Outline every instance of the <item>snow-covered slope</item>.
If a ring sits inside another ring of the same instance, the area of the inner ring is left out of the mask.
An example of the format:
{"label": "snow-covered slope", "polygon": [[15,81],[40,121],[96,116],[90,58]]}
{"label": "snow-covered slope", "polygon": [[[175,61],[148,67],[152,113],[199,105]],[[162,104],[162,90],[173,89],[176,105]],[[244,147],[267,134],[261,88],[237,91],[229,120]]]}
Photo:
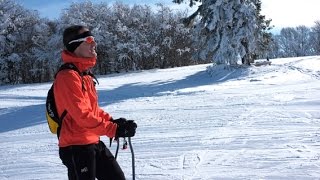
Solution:
{"label": "snow-covered slope", "polygon": [[[201,65],[161,70],[154,70],[100,77],[100,83],[97,87],[101,106],[116,118],[123,117],[136,120],[138,127],[136,136],[132,138],[136,159],[136,179],[145,180],[229,179],[320,179],[320,155],[320,57],[304,57],[300,58],[274,59],[270,66],[253,67],[246,69],[218,69],[211,78],[206,72],[207,65]],[[0,180],[45,180],[67,179],[66,169],[62,164],[58,156],[57,138],[49,133],[44,114],[44,105],[46,93],[51,83],[29,85],[7,86],[0,86]],[[118,156],[120,164],[129,180],[131,178],[131,158],[129,150],[121,150]],[[102,138],[108,145],[108,138]],[[111,148],[114,153],[116,143]]]}

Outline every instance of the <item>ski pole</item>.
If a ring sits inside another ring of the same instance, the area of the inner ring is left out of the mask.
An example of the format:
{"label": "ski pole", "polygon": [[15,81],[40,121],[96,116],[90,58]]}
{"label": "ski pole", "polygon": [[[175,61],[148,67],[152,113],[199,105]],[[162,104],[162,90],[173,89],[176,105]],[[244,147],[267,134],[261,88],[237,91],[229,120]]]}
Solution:
{"label": "ski pole", "polygon": [[115,155],[115,159],[117,159],[118,152],[119,150],[119,145],[120,147],[119,143],[120,145],[119,140],[119,138],[116,139],[117,143],[117,146]]}
{"label": "ski pole", "polygon": [[129,144],[132,157],[132,174],[133,180],[135,180],[135,163],[134,154],[133,147],[131,141],[131,137],[128,137]]}

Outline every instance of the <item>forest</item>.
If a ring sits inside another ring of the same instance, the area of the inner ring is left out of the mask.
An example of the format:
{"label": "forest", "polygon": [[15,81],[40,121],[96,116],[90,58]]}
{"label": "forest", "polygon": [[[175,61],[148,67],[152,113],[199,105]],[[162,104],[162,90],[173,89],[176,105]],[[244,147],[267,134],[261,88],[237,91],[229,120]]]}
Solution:
{"label": "forest", "polygon": [[[292,57],[319,55],[320,51],[320,20],[312,27],[301,26],[283,28],[278,34],[272,34],[270,30],[272,29],[271,20],[261,14],[261,4],[259,0],[226,1],[222,0],[210,1],[202,1],[196,12],[177,11],[159,3],[156,10],[147,5],[129,5],[118,2],[113,4],[101,3],[97,4],[89,1],[78,3],[73,3],[62,11],[58,19],[52,20],[45,18],[41,18],[38,12],[29,10],[11,0],[0,0],[0,85],[9,84],[36,83],[52,81],[55,73],[61,64],[61,52],[64,48],[62,42],[62,33],[65,28],[71,25],[78,24],[84,25],[91,29],[95,37],[97,44],[98,61],[96,66],[93,70],[95,74],[100,75],[123,72],[144,70],[158,68],[167,68],[207,63],[232,65],[237,64],[239,60],[244,64],[248,65],[256,59],[269,58]],[[183,1],[177,0],[177,4]]]}

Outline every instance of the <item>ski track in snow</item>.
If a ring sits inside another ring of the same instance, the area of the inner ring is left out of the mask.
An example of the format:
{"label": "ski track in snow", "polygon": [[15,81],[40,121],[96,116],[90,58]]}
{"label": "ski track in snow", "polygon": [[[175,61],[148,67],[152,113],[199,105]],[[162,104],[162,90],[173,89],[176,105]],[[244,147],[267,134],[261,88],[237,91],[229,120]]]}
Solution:
{"label": "ski track in snow", "polygon": [[[214,77],[209,77],[205,72],[207,65],[201,65],[161,70],[154,70],[100,77],[100,84],[98,88],[100,103],[104,109],[115,117],[126,117],[136,120],[138,124],[137,135],[132,139],[136,160],[136,180],[180,180],[275,179],[320,179],[320,85],[319,81],[320,63],[320,57],[273,59],[271,66],[253,67],[246,69],[236,69],[217,72]],[[57,140],[55,136],[49,133],[44,117],[44,103],[46,94],[51,83],[31,85],[7,86],[0,86],[0,180],[40,180],[67,179],[67,173],[58,156]],[[127,179],[131,179],[131,155],[129,150],[119,150],[118,160],[126,175]],[[109,139],[103,136],[103,141],[108,145]],[[112,144],[111,151],[115,152],[116,145]]]}

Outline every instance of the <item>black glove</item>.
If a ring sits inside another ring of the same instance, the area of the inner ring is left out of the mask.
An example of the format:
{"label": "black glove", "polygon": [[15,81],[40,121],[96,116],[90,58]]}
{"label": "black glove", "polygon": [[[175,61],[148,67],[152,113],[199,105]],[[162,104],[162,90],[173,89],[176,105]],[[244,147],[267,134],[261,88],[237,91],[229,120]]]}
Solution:
{"label": "black glove", "polygon": [[120,124],[124,124],[127,120],[124,118],[119,118],[117,119],[111,119],[110,121],[117,124],[117,125]]}
{"label": "black glove", "polygon": [[116,137],[114,138],[125,137],[132,137],[134,136],[136,132],[137,124],[132,120],[127,120],[124,118],[121,118],[117,119],[111,121],[115,123],[116,123],[118,127],[117,126]]}

